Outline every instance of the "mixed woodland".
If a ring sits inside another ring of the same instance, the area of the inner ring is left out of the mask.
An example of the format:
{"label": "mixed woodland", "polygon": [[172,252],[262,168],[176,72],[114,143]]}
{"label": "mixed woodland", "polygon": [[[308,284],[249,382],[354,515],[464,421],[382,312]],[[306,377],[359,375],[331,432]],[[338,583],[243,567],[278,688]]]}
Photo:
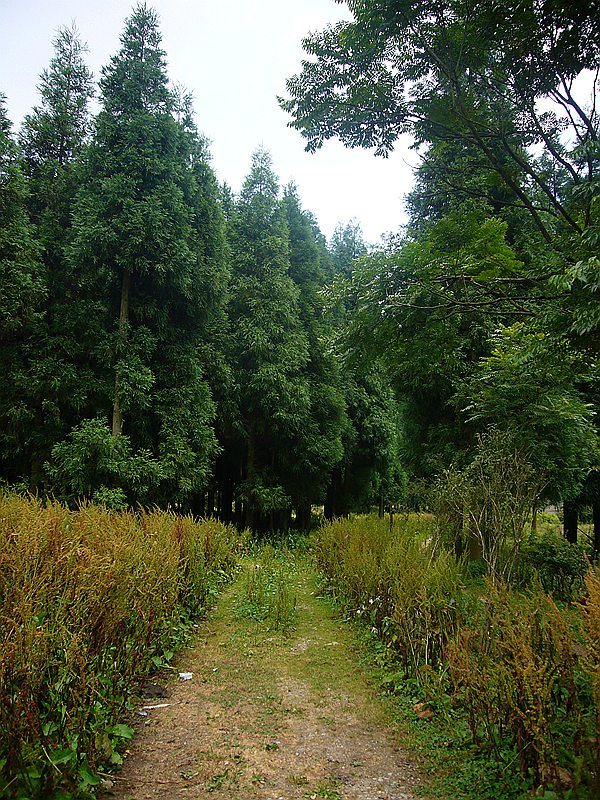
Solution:
{"label": "mixed woodland", "polygon": [[598,16],[587,3],[514,3],[499,15],[493,3],[441,2],[431,9],[420,3],[349,2],[355,19],[306,38],[307,59],[280,102],[312,150],[334,135],[350,146],[371,147],[385,157],[400,134],[410,132],[421,161],[407,203],[409,223],[377,247],[367,247],[357,222],[339,226],[329,243],[291,185],[281,190],[267,151],[257,149],[239,195],[217,182],[206,141],[194,123],[191,96],[170,86],[156,13],[142,4],[131,12],[116,53],[95,85],[76,29],[60,29],[53,59],[39,79],[39,100],[15,134],[4,110],[1,119],[2,168],[0,473],[4,482],[75,503],[87,497],[115,506],[168,506],[260,529],[306,526],[313,506],[323,506],[326,518],[393,503],[428,504],[427,487],[499,458],[517,459],[535,507],[564,503],[566,535],[576,538],[578,509],[593,509],[597,552],[600,534],[597,434],[598,272]]}
{"label": "mixed woodland", "polygon": [[[240,193],[220,183],[211,165],[209,144],[196,125],[190,94],[171,85],[156,12],[138,4],[126,22],[119,48],[95,84],[76,28],[58,30],[53,58],[39,80],[39,101],[15,131],[0,100],[0,797],[91,798],[102,780],[123,763],[136,683],[169,664],[243,557],[258,551],[249,531],[307,554],[306,539],[291,532],[323,519],[309,546],[322,585],[349,617],[366,621],[386,692],[432,727],[429,764],[445,755],[446,795],[453,798],[596,798],[600,789],[600,457],[598,434],[600,314],[600,8],[597,0],[346,0],[352,18],[305,38],[306,57],[278,100],[312,152],[331,138],[387,156],[400,136],[410,135],[419,164],[406,204],[408,221],[375,246],[365,243],[358,221],[340,224],[329,242],[291,184],[281,188],[267,150],[256,150]],[[296,612],[282,575],[275,606]]]}

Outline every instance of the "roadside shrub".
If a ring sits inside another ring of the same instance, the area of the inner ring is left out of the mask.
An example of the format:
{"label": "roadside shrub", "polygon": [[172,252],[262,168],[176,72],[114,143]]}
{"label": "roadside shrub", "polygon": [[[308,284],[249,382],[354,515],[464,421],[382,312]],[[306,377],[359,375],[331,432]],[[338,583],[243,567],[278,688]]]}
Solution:
{"label": "roadside shrub", "polygon": [[413,514],[399,518],[390,532],[388,522],[371,517],[335,521],[323,527],[313,539],[313,552],[331,591],[345,607],[356,616],[366,618],[398,656],[407,674],[418,675],[421,670],[437,669],[442,660],[444,648],[464,618],[465,600],[459,566],[453,555],[435,545],[435,522],[429,515]]}
{"label": "roadside shrub", "polygon": [[[476,750],[488,753],[504,777],[516,770],[536,788],[548,789],[547,797],[597,797],[600,793],[600,571],[592,569],[585,578],[587,593],[578,605],[559,609],[538,578],[534,578],[527,592],[512,591],[497,575],[464,587],[461,577],[461,564],[439,544],[432,519],[419,514],[399,519],[392,532],[386,522],[367,517],[336,521],[323,527],[313,538],[313,553],[331,592],[345,610],[366,621],[381,637],[392,660],[394,686],[409,685],[435,710],[436,706],[457,726],[461,717],[467,724]],[[561,574],[557,583],[557,565],[549,577],[563,592],[575,585]],[[579,569],[582,563],[571,554]]]}
{"label": "roadside shrub", "polygon": [[582,635],[585,648],[583,660],[583,667],[590,682],[593,696],[594,714],[594,728],[593,735],[586,740],[589,748],[590,780],[595,796],[600,796],[600,567],[595,567],[588,572],[585,580],[587,595],[579,606],[583,618]]}
{"label": "roadside shrub", "polygon": [[589,566],[583,550],[578,544],[570,543],[561,535],[548,533],[541,536],[531,535],[527,540],[523,548],[523,567],[537,574],[545,591],[560,600],[569,601],[580,595],[585,585],[585,576]]}
{"label": "roadside shrub", "polygon": [[489,582],[486,600],[484,624],[478,629],[465,627],[448,647],[447,654],[455,701],[466,709],[471,733],[475,742],[488,749],[500,762],[518,757],[522,774],[533,778],[536,785],[558,784],[561,759],[567,751],[574,760],[582,755],[581,746],[585,731],[581,700],[578,691],[572,633],[566,617],[538,585],[525,594],[514,592],[502,585]]}
{"label": "roadside shrub", "polygon": [[136,679],[168,661],[189,627],[189,615],[203,611],[220,581],[232,572],[241,540],[236,531],[211,521],[200,524],[165,513],[116,513],[92,504],[74,512],[58,504],[43,505],[38,501],[7,495],[0,500],[0,796],[11,798],[49,798],[59,791],[71,791],[83,798],[98,781],[97,770],[105,765],[120,763],[119,746],[132,732],[119,722]]}

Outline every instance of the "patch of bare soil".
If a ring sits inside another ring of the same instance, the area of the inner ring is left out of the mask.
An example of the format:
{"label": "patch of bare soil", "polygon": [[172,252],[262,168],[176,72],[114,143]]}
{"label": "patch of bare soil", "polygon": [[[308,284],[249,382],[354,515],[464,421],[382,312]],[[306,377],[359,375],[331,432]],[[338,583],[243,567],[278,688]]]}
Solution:
{"label": "patch of bare soil", "polygon": [[319,798],[358,800],[401,800],[413,798],[413,789],[419,782],[418,771],[397,745],[397,737],[371,683],[359,665],[352,634],[314,593],[314,578],[304,565],[295,572],[293,591],[297,594],[298,622],[290,636],[269,632],[264,625],[236,616],[236,595],[240,590],[240,580],[230,589],[210,616],[197,643],[180,657],[178,670],[192,673],[192,680],[182,680],[175,675],[167,684],[168,697],[146,700],[148,718],[139,718],[142,724],[123,769],[105,796],[125,800],[174,800],[189,798],[288,800]]}

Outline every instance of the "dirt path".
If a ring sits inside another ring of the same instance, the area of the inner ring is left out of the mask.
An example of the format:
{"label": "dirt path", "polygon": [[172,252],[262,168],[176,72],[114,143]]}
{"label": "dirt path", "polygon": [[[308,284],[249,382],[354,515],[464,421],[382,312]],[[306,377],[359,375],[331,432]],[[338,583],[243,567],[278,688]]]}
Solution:
{"label": "dirt path", "polygon": [[372,686],[359,665],[352,632],[333,616],[326,602],[316,596],[316,581],[303,558],[286,565],[289,588],[296,601],[297,622],[288,635],[268,630],[268,624],[251,619],[244,610],[253,569],[262,570],[262,565],[246,567],[209,617],[194,648],[182,654],[177,668],[193,675],[191,681],[174,678],[167,685],[168,697],[147,701],[148,705],[169,704],[151,711],[112,790],[105,796],[125,800],[176,800],[180,798],[229,798],[233,800],[323,798],[357,800],[402,800],[413,797],[412,789],[419,783],[418,772],[394,742],[394,733]]}

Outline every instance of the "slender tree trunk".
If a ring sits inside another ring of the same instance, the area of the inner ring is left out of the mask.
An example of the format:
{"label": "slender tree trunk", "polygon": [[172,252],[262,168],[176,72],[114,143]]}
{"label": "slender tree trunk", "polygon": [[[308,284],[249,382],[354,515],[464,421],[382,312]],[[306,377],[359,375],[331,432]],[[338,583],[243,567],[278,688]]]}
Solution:
{"label": "slender tree trunk", "polygon": [[563,501],[563,533],[568,542],[577,544],[578,524],[578,511],[575,505],[569,501]]}
{"label": "slender tree trunk", "polygon": [[235,483],[233,483],[232,488],[233,495],[235,499],[234,508],[234,513],[235,525],[239,531],[243,530],[245,520],[244,518],[245,514],[243,501],[239,498],[238,493],[239,484],[245,479],[245,466],[244,459],[241,457],[239,464],[239,471]]}
{"label": "slender tree trunk", "polygon": [[531,530],[533,534],[537,534],[537,529],[538,511],[537,506],[534,506],[533,509],[532,515]]}
{"label": "slender tree trunk", "polygon": [[206,517],[214,517],[215,493],[214,488],[210,488],[208,492],[207,497],[207,502]]}
{"label": "slender tree trunk", "polygon": [[452,529],[454,552],[457,559],[459,559],[463,556],[464,552],[463,530],[464,524],[464,518],[463,513],[457,513],[452,522]]}
{"label": "slender tree trunk", "polygon": [[233,487],[230,479],[227,480],[222,490],[222,499],[221,520],[227,524],[231,522],[232,516],[233,494]]}
{"label": "slender tree trunk", "polygon": [[336,508],[336,516],[340,516],[345,518],[349,517],[349,497],[348,486],[350,482],[349,465],[346,465],[341,473],[341,501],[339,492],[337,496],[338,504],[338,508]]}
{"label": "slender tree trunk", "polygon": [[[128,268],[123,270],[120,307],[119,322],[120,345],[122,348],[126,344],[128,335],[130,291],[131,285],[131,274]],[[115,380],[115,388],[113,409],[112,432],[113,437],[117,437],[121,435],[123,430],[123,419],[118,374]]]}
{"label": "slender tree trunk", "polygon": [[191,506],[191,511],[194,516],[198,518],[203,518],[205,514],[205,496],[204,492],[200,492],[194,495]]}
{"label": "slender tree trunk", "polygon": [[471,525],[469,531],[469,560],[474,561],[482,560],[483,555],[483,549],[482,542],[478,534],[474,525]]}
{"label": "slender tree trunk", "polygon": [[596,559],[600,554],[600,500],[595,500],[592,507],[593,517],[593,554]]}
{"label": "slender tree trunk", "polygon": [[296,511],[297,528],[303,532],[309,530],[311,521],[311,509],[310,505],[308,506],[302,506],[297,508]]}
{"label": "slender tree trunk", "polygon": [[[33,493],[40,489],[43,483],[44,473],[43,465],[44,461],[43,455],[37,447],[32,456],[30,470],[30,483],[29,490]],[[35,418],[34,425],[36,431],[42,431],[44,424],[44,418],[42,404],[42,400],[38,399],[35,405]]]}
{"label": "slender tree trunk", "polygon": [[326,495],[324,506],[324,515],[325,519],[331,521],[334,517],[336,497],[337,477],[337,470],[334,470],[331,475],[330,482]]}
{"label": "slender tree trunk", "polygon": [[[249,430],[247,449],[247,459],[246,470],[247,478],[250,479],[254,478],[256,473],[256,465],[255,461],[256,457],[255,440],[254,430]],[[256,523],[256,517],[255,510],[250,501],[246,498],[244,505],[245,505],[246,513],[245,526],[253,530]]]}
{"label": "slender tree trunk", "polygon": [[379,506],[378,513],[379,519],[383,519],[384,518],[385,508],[385,500],[383,490],[380,494],[379,499]]}

